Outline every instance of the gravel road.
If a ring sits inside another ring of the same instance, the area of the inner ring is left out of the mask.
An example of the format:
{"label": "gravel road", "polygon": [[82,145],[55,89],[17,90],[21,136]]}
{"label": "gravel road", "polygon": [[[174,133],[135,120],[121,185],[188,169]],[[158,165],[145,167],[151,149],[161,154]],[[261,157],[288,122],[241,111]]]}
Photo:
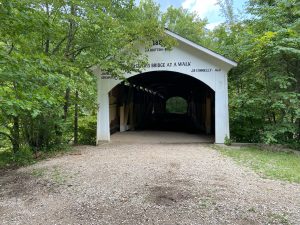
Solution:
{"label": "gravel road", "polygon": [[24,225],[47,224],[79,224],[120,225],[153,224],[170,225],[215,224],[219,225],[237,224],[241,225],[270,224],[300,224],[300,185],[262,178],[251,170],[236,164],[233,160],[222,155],[207,144],[195,143],[186,144],[165,142],[155,143],[152,138],[150,143],[134,142],[135,137],[131,134],[132,141],[122,142],[115,141],[95,147],[91,146],[78,146],[74,152],[67,155],[43,161],[32,166],[2,173],[0,179],[0,224]]}

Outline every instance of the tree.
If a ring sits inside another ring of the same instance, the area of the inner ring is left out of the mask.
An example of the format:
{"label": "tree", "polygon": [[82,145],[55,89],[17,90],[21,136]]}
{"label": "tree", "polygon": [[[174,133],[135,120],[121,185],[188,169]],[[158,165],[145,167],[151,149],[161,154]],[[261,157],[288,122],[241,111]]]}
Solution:
{"label": "tree", "polygon": [[196,43],[207,47],[211,47],[212,40],[209,36],[209,31],[205,27],[208,23],[206,19],[202,19],[198,16],[196,12],[190,12],[189,10],[181,8],[175,8],[171,5],[167,10],[162,16],[161,20],[165,27],[174,32]]}
{"label": "tree", "polygon": [[300,41],[299,36],[299,4],[292,0],[285,1],[281,0],[271,1],[254,1],[249,1],[248,8],[248,13],[253,16],[243,21],[229,22],[216,28],[214,32],[217,42],[218,49],[227,56],[233,58],[239,62],[239,66],[230,72],[229,77],[229,84],[231,116],[231,125],[233,136],[239,141],[291,144],[295,146],[299,145],[299,80]]}
{"label": "tree", "polygon": [[221,15],[226,19],[226,24],[232,25],[236,23],[237,22],[237,18],[235,14],[233,4],[233,0],[218,0],[217,4],[220,6]]}
{"label": "tree", "polygon": [[[81,99],[95,99],[95,79],[90,70],[91,66],[98,65],[103,70],[115,76],[120,76],[125,72],[129,72],[136,69],[133,65],[145,63],[146,59],[138,50],[138,44],[150,42],[154,37],[163,36],[163,30],[156,18],[147,19],[145,8],[147,1],[137,7],[132,0],[111,1],[107,0],[71,0],[67,1],[53,0],[1,0],[0,5],[0,98],[0,134],[6,137],[11,141],[14,151],[18,151],[20,145],[29,145],[32,149],[39,150],[64,142],[68,142],[73,136],[77,136],[77,120],[81,110],[88,108]],[[88,106],[92,112],[95,104]],[[69,110],[75,106],[75,113]],[[71,131],[74,125],[74,132]]]}

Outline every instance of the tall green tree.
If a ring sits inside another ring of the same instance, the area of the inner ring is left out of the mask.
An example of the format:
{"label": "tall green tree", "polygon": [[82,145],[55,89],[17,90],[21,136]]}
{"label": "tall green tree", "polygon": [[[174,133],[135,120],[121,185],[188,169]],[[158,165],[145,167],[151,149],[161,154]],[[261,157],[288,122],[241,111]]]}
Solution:
{"label": "tall green tree", "polygon": [[300,73],[299,68],[300,57],[299,20],[300,16],[299,3],[293,0],[287,0],[261,1],[251,0],[248,4],[249,19],[238,21],[233,23],[229,21],[215,29],[214,34],[217,41],[217,48],[225,55],[233,58],[239,62],[239,66],[229,74],[229,79],[231,118],[231,122],[232,132],[237,141],[274,143],[291,144],[295,146],[299,146],[300,139],[299,108],[300,103],[299,78]]}
{"label": "tall green tree", "polygon": [[161,20],[165,27],[174,32],[198,44],[208,47],[212,47],[211,45],[212,39],[211,41],[209,30],[204,27],[208,24],[207,19],[202,19],[198,16],[196,12],[191,12],[187,9],[179,8],[175,8],[172,6],[170,6],[165,13],[162,14]]}
{"label": "tall green tree", "polygon": [[78,117],[84,109],[95,107],[95,104],[88,106],[80,100],[94,99],[95,95],[95,79],[90,70],[92,66],[97,65],[103,70],[115,76],[120,76],[124,73],[136,70],[135,64],[145,62],[145,58],[138,50],[138,44],[147,43],[158,36],[163,36],[163,30],[156,18],[146,18],[147,0],[137,7],[132,0],[113,1],[109,0],[70,0],[66,1],[56,0],[0,0],[0,7],[0,121],[0,135],[9,139],[15,152],[23,145],[28,145],[33,149],[48,148],[52,145],[68,141],[73,138],[73,132],[77,142]]}

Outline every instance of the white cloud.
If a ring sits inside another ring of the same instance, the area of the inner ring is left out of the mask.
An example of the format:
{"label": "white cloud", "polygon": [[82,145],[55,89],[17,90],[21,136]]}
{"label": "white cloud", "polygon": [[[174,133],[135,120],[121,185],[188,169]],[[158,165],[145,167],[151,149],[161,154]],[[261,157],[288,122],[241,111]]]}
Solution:
{"label": "white cloud", "polygon": [[185,8],[191,8],[191,7],[193,4],[194,0],[186,0],[182,3],[182,7]]}
{"label": "white cloud", "polygon": [[219,22],[210,23],[206,25],[206,28],[210,30],[212,30],[223,22],[224,21],[217,21]]}
{"label": "white cloud", "polygon": [[219,7],[217,4],[216,6],[217,0],[184,0],[183,4],[182,2],[182,7],[189,10],[194,11],[202,18],[210,16],[209,15],[209,14],[214,13],[218,14],[219,12]]}

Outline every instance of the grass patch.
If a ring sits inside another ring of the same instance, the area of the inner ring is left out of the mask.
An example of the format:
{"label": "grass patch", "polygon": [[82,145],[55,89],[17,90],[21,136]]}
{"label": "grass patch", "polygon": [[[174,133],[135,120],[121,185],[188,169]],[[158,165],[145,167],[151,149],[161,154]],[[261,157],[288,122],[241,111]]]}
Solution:
{"label": "grass patch", "polygon": [[274,223],[279,224],[277,223],[284,225],[289,225],[291,224],[289,220],[287,215],[285,214],[276,214],[272,213],[268,215],[269,219],[269,223],[274,224]]}
{"label": "grass patch", "polygon": [[43,177],[45,175],[46,171],[46,169],[34,169],[32,172],[32,176],[39,178],[37,177]]}
{"label": "grass patch", "polygon": [[54,169],[51,174],[52,180],[56,183],[61,185],[65,183],[66,181],[66,177],[58,168],[54,168]]}
{"label": "grass patch", "polygon": [[239,149],[235,148],[215,146],[221,153],[234,159],[235,161],[252,169],[264,177],[273,178],[277,179],[291,182],[300,183],[300,155],[292,153],[280,152],[269,151],[261,149],[254,147],[243,147]]}
{"label": "grass patch", "polygon": [[215,206],[216,204],[216,202],[209,198],[201,198],[199,204],[200,208],[205,209],[203,208],[208,208],[212,206]]}

